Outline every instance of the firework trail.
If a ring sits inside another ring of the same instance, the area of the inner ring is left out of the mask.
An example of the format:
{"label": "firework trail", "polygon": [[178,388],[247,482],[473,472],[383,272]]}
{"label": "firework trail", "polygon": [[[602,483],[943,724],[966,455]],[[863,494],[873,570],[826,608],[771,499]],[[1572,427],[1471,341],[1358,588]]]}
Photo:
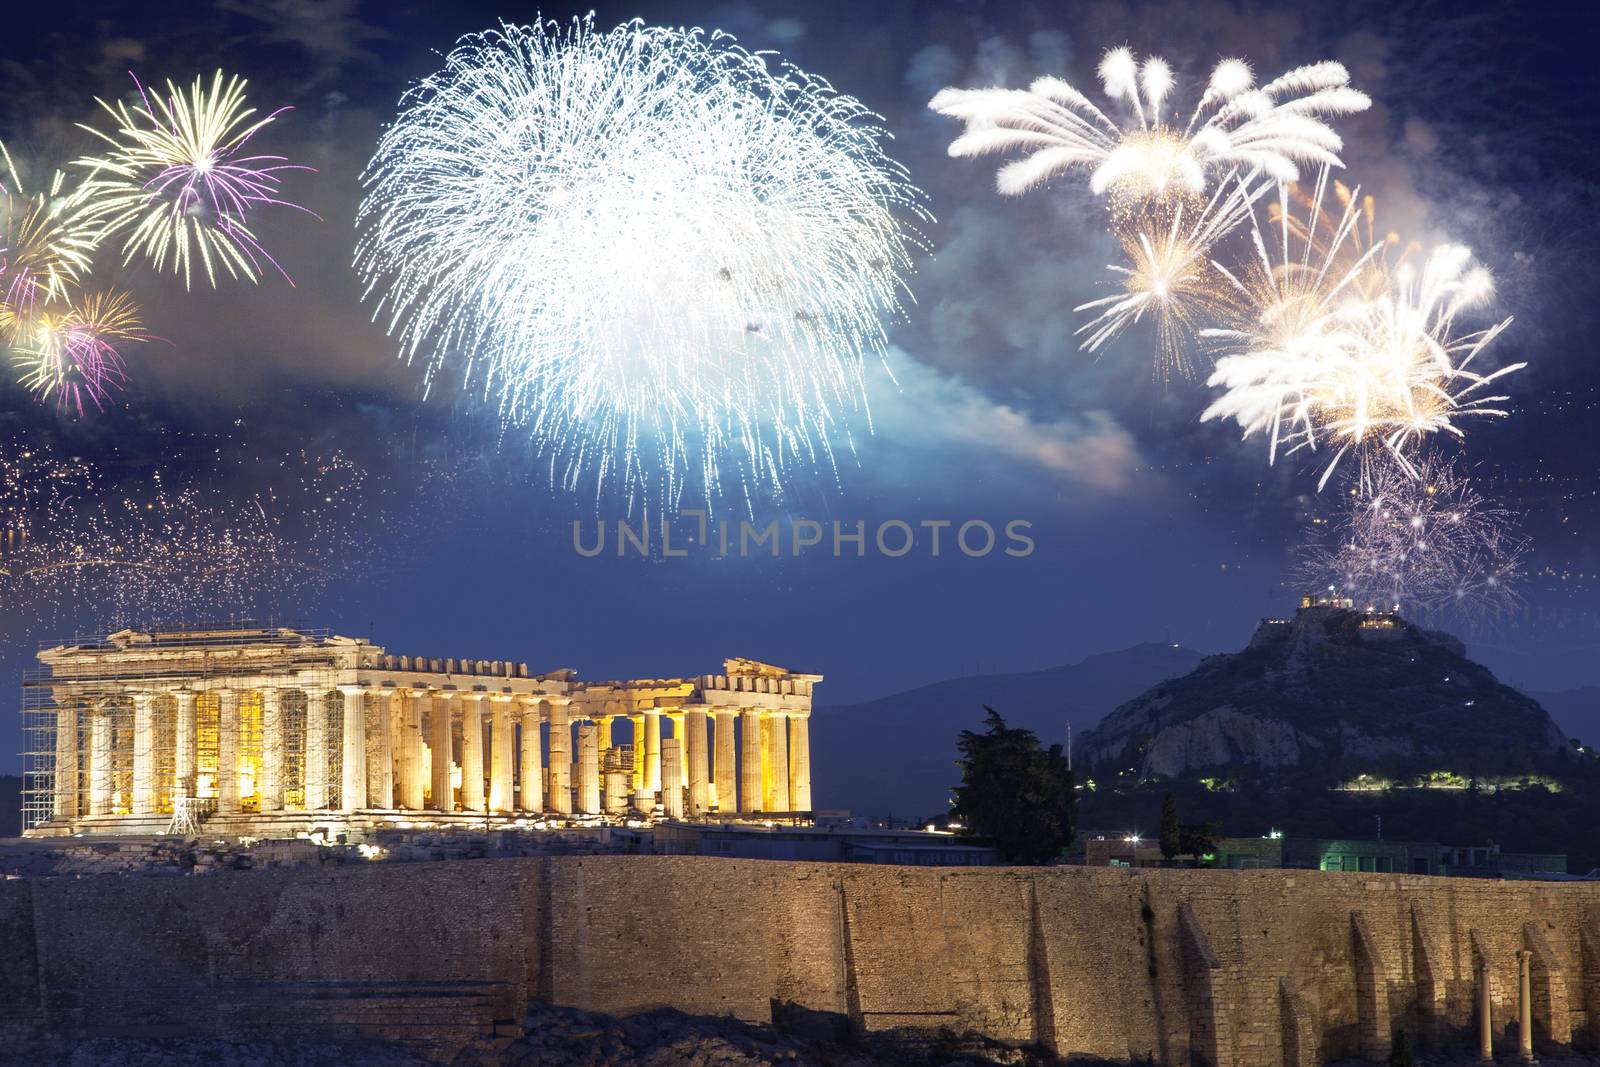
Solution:
{"label": "firework trail", "polygon": [[1409,470],[1392,460],[1375,465],[1366,481],[1348,477],[1337,515],[1322,536],[1302,546],[1297,571],[1298,582],[1311,587],[1335,586],[1363,606],[1466,619],[1505,616],[1520,603],[1516,588],[1528,547],[1514,515],[1484,500],[1453,462],[1428,454],[1416,459]]}
{"label": "firework trail", "polygon": [[1184,124],[1168,105],[1177,82],[1170,64],[1156,56],[1140,62],[1127,47],[1107,50],[1098,68],[1103,93],[1123,109],[1120,121],[1111,119],[1084,94],[1057,77],[1039,78],[1027,90],[945,88],[929,104],[935,112],[964,121],[967,130],[948,147],[953,158],[1022,150],[1027,155],[1000,168],[996,185],[1003,195],[1020,195],[1070,170],[1088,169],[1091,191],[1135,200],[1205,192],[1211,179],[1229,170],[1261,173],[1280,183],[1298,181],[1300,164],[1340,165],[1342,141],[1325,119],[1362,111],[1371,105],[1368,97],[1349,86],[1348,72],[1337,62],[1322,62],[1296,68],[1258,88],[1248,63],[1226,58],[1216,65],[1192,113]]}
{"label": "firework trail", "polygon": [[1276,210],[1265,226],[1252,214],[1254,255],[1246,270],[1228,276],[1238,296],[1239,313],[1229,325],[1199,331],[1222,352],[1208,384],[1224,391],[1202,414],[1202,420],[1234,419],[1248,436],[1266,434],[1272,460],[1282,444],[1290,452],[1326,445],[1334,450],[1317,486],[1321,490],[1345,456],[1355,451],[1363,466],[1380,453],[1407,470],[1409,452],[1433,435],[1463,436],[1460,419],[1505,416],[1504,397],[1486,392],[1500,378],[1526,365],[1518,362],[1483,374],[1472,364],[1512,321],[1510,317],[1480,331],[1459,332],[1457,316],[1485,302],[1493,290],[1487,271],[1472,265],[1470,250],[1454,244],[1434,248],[1419,265],[1406,257],[1393,264],[1383,254],[1397,242],[1362,240],[1362,221],[1369,208],[1358,193],[1334,187],[1343,208],[1338,214],[1323,209],[1329,178],[1324,170],[1307,202],[1307,218],[1294,220],[1287,189],[1280,187]]}
{"label": "firework trail", "polygon": [[0,280],[0,334],[13,341],[26,332],[33,316],[44,304],[65,299],[70,288],[89,270],[91,243],[82,232],[65,187],[65,175],[57,171],[47,189],[29,193],[7,148],[0,143],[0,158],[4,159],[8,181],[0,180]]}
{"label": "firework trail", "polygon": [[525,428],[561,486],[614,482],[648,506],[677,500],[688,481],[699,482],[709,499],[725,490],[780,492],[788,468],[834,463],[831,441],[848,411],[864,407],[863,360],[885,354],[885,319],[900,312],[916,236],[896,216],[926,217],[920,193],[882,149],[887,133],[859,102],[789,65],[775,70],[722,35],[626,24],[604,34],[587,21],[501,29],[463,39],[441,71],[410,90],[365,172],[356,265],[403,358],[423,360],[431,378],[450,360],[512,427]]}
{"label": "firework trail", "polygon": [[289,163],[281,156],[247,154],[253,138],[287,108],[261,116],[245,104],[246,81],[217,71],[208,87],[198,76],[185,91],[168,80],[164,95],[139,87],[140,104],[97,102],[115,123],[111,134],[85,124],[80,127],[106,143],[104,153],[75,161],[88,172],[79,194],[83,221],[97,243],[121,236],[124,263],[144,255],[161,271],[169,267],[191,285],[191,261],[197,257],[209,283],[215,288],[218,267],[232,277],[256,281],[267,264],[290,280],[252,231],[249,219],[263,205],[278,205],[312,213],[282,198],[280,190],[282,172],[310,168]]}

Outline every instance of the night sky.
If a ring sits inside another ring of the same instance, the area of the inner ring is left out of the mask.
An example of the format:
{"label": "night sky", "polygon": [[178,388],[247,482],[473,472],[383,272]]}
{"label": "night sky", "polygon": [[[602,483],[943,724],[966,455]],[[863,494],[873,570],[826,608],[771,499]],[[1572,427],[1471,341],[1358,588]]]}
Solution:
{"label": "night sky", "polygon": [[[893,327],[889,366],[871,368],[872,433],[859,417],[838,469],[792,476],[788,499],[755,504],[756,520],[881,521],[1029,521],[1030,557],[939,555],[835,559],[825,544],[797,558],[579,558],[571,527],[627,517],[622,498],[555,489],[523,440],[499,433],[493,409],[446,374],[424,398],[421,368],[404,364],[366,306],[351,261],[360,172],[405,87],[438,68],[455,39],[505,20],[567,19],[591,6],[216,0],[212,4],[36,4],[9,13],[0,56],[0,138],[28,174],[43,174],[83,153],[95,98],[124,95],[131,69],[147,82],[225,69],[249,77],[252,103],[294,106],[272,128],[267,147],[316,170],[287,177],[285,190],[322,220],[285,210],[261,215],[260,236],[292,277],[193,289],[139,265],[106,273],[140,294],[156,341],[129,353],[130,380],[112,411],[69,418],[12,384],[0,390],[0,421],[11,449],[46,446],[96,466],[108,491],[139,494],[157,472],[247,500],[276,458],[308,449],[347,456],[370,472],[370,497],[353,516],[346,563],[314,591],[253,613],[373,638],[396,653],[514,659],[591,678],[692,675],[742,655],[827,675],[819,703],[848,703],[954,675],[1040,668],[1149,640],[1220,652],[1242,646],[1258,618],[1288,610],[1287,555],[1318,508],[1315,461],[1268,464],[1261,442],[1197,419],[1206,393],[1197,383],[1152,381],[1147,330],[1135,329],[1098,359],[1078,352],[1076,305],[1105,294],[1114,249],[1098,207],[1066,183],[1016,199],[994,194],[995,161],[947,158],[958,125],[925,109],[941,86],[1023,85],[1047,72],[1088,84],[1101,50],[1125,43],[1198,72],[1235,53],[1266,73],[1326,57],[1344,62],[1375,107],[1340,123],[1349,177],[1377,196],[1385,225],[1427,242],[1447,237],[1470,245],[1498,279],[1497,313],[1516,317],[1491,360],[1531,364],[1510,380],[1512,417],[1474,425],[1460,450],[1483,491],[1522,513],[1533,547],[1525,610],[1510,620],[1461,622],[1477,654],[1509,681],[1540,690],[1600,683],[1600,496],[1594,421],[1600,410],[1595,311],[1598,16],[1579,5],[1516,11],[1507,6],[891,2],[593,4],[600,29],[629,19],[727,30],[749,49],[771,49],[879,111],[931,212],[906,319]],[[39,642],[106,628],[96,604],[4,604],[0,678],[18,682]],[[16,716],[0,718],[0,754],[18,749]]]}

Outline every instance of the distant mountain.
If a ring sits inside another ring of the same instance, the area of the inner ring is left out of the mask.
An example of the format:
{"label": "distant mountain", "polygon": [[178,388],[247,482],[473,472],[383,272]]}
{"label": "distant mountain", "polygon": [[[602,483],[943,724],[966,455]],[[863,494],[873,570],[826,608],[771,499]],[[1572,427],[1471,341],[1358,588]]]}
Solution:
{"label": "distant mountain", "polygon": [[847,706],[822,706],[815,709],[811,722],[814,803],[822,809],[846,808],[855,813],[915,818],[942,812],[948,806],[950,788],[958,781],[956,741],[959,730],[981,726],[985,704],[996,708],[1010,724],[1033,729],[1045,744],[1063,743],[1069,718],[1078,738],[1114,707],[1159,681],[1188,672],[1202,657],[1195,651],[1167,644],[1143,644],[1121,651],[1092,656],[1074,664],[1032,672],[959,677],[871,701]]}
{"label": "distant mountain", "polygon": [[1304,608],[1289,622],[1264,622],[1244,651],[1206,658],[1188,675],[1162,683],[1113,711],[1083,743],[1082,756],[1099,767],[1136,769],[1140,777],[1182,777],[1205,773],[1311,783],[1351,777],[1358,773],[1413,774],[1441,770],[1488,775],[1513,774],[1568,765],[1572,756],[1565,734],[1535,700],[1499,682],[1488,669],[1466,658],[1463,644],[1451,635],[1421,629],[1395,616],[1373,616],[1333,605]]}
{"label": "distant mountain", "polygon": [[1549,713],[1567,736],[1576,738],[1588,748],[1600,749],[1600,686],[1586,686],[1580,688],[1554,692],[1529,692]]}

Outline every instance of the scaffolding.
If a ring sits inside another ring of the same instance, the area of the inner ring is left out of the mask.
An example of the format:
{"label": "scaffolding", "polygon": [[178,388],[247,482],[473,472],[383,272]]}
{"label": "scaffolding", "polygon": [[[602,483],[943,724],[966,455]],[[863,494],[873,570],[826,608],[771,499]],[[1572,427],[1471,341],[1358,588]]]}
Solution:
{"label": "scaffolding", "polygon": [[[327,744],[326,803],[337,807],[342,777],[343,707],[335,686],[336,659],[325,629],[241,628],[233,624],[75,636],[69,640],[40,643],[36,665],[24,672],[21,705],[23,724],[23,828],[31,829],[87,815],[148,813],[158,822],[178,814],[192,822],[214,808],[227,772],[237,775],[242,811],[259,812],[267,688],[276,688],[284,738],[282,774],[286,804],[302,806],[306,795],[305,740],[310,714],[320,715]],[[180,781],[179,718],[194,715],[193,781]],[[233,701],[237,758],[232,770],[220,767],[224,699]],[[284,679],[284,686],[232,687],[225,682],[231,676]],[[149,766],[149,781],[135,781],[135,767]],[[136,760],[135,749],[150,744],[148,759]]]}

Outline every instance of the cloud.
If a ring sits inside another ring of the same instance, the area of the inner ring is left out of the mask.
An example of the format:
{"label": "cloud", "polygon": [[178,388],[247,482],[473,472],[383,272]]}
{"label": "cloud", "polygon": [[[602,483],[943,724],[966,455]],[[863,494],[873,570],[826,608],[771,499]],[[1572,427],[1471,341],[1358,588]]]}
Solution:
{"label": "cloud", "polygon": [[1128,492],[1141,461],[1135,440],[1108,411],[1092,410],[1044,418],[992,399],[970,385],[912,359],[897,349],[891,351],[887,367],[875,373],[872,389],[875,434],[884,444],[884,449],[914,459],[925,476],[951,477],[951,462],[964,465],[980,476],[985,472],[1036,482],[1041,475],[1073,488],[1105,494]]}

